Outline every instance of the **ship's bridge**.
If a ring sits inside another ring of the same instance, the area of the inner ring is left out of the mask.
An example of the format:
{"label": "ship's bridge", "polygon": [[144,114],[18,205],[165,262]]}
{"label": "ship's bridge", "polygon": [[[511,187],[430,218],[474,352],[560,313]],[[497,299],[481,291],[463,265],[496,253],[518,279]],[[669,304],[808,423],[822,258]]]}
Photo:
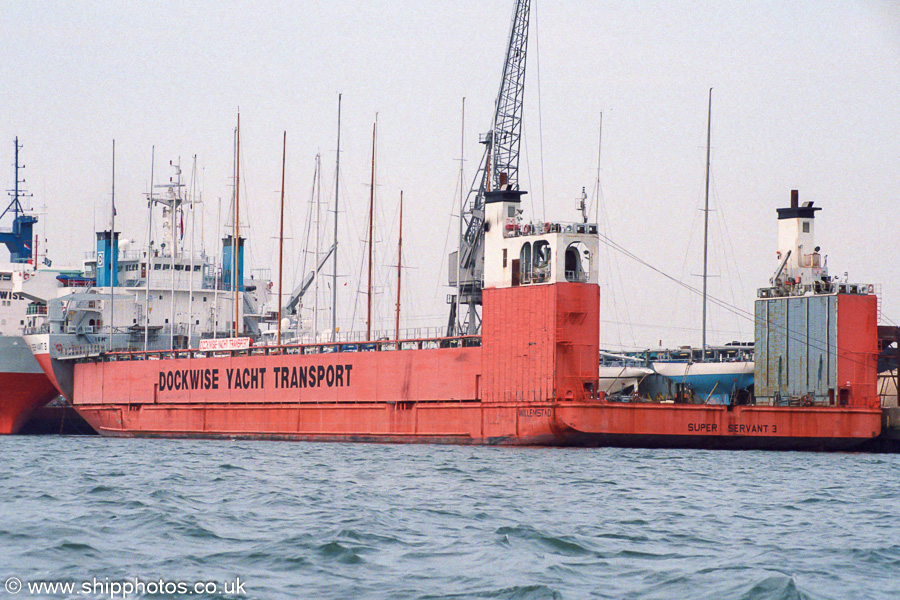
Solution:
{"label": "ship's bridge", "polygon": [[523,192],[509,190],[486,193],[485,222],[485,288],[496,288],[569,282],[598,284],[598,226],[593,223],[523,222],[519,208],[519,199]]}

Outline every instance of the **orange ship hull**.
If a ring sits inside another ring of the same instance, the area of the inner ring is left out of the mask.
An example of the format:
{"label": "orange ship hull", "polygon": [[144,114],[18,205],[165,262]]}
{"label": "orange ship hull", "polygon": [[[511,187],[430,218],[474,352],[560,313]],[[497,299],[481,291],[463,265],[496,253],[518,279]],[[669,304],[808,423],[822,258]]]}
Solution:
{"label": "orange ship hull", "polygon": [[221,438],[510,445],[684,447],[840,450],[863,444],[881,433],[881,413],[876,400],[864,395],[851,395],[849,404],[826,406],[735,406],[603,401],[599,394],[598,353],[599,288],[588,284],[564,284],[484,290],[483,336],[472,338],[367,343],[344,352],[332,345],[297,347],[253,347],[241,350],[116,353],[73,361],[40,359],[45,368],[60,366],[54,382],[73,382],[67,393],[76,409],[100,433],[107,436]]}
{"label": "orange ship hull", "polygon": [[580,446],[620,446],[839,450],[851,448],[880,434],[880,409],[853,407],[790,407],[608,403],[593,399],[566,400],[549,385],[543,387],[554,400],[484,400],[481,383],[484,351],[481,347],[303,355],[279,354],[157,360],[121,360],[75,364],[75,407],[98,432],[107,436],[271,439],[319,441]]}
{"label": "orange ship hull", "polygon": [[682,405],[676,406],[569,403],[486,403],[442,402],[413,404],[367,403],[349,404],[327,403],[293,405],[232,403],[198,405],[82,404],[76,408],[101,435],[124,437],[183,437],[358,442],[581,446],[672,447],[696,448],[844,450],[878,436],[882,417],[879,410],[863,409],[736,407],[730,412],[723,406]]}

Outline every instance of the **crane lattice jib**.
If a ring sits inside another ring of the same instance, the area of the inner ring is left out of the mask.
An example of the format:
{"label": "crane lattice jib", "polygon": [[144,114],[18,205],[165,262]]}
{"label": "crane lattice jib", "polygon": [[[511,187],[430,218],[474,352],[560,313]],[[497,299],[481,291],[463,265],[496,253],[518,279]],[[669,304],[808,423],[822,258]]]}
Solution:
{"label": "crane lattice jib", "polygon": [[504,172],[513,189],[518,189],[518,162],[521,136],[530,0],[518,0],[512,21],[499,92],[496,101],[492,127],[485,140],[486,146],[485,153],[480,164],[476,181],[480,180],[478,188],[473,187],[470,193],[474,198],[467,203],[466,229],[460,243],[460,264],[463,269],[471,269],[481,243],[484,201],[485,192],[499,187],[500,174]]}
{"label": "crane lattice jib", "polygon": [[518,164],[521,134],[528,32],[530,0],[520,0],[516,6],[516,13],[512,22],[509,40],[492,131],[492,163],[491,167],[492,189],[498,189],[500,173],[505,173],[512,189],[518,189]]}
{"label": "crane lattice jib", "polygon": [[485,145],[485,150],[462,211],[464,230],[459,241],[456,303],[466,305],[467,317],[460,321],[455,306],[451,308],[448,336],[461,329],[473,335],[480,329],[480,317],[476,308],[481,305],[481,291],[483,284],[483,237],[485,192],[500,188],[502,174],[512,189],[518,189],[518,160],[520,147],[530,0],[517,0],[512,20],[500,87],[490,130],[481,140]]}

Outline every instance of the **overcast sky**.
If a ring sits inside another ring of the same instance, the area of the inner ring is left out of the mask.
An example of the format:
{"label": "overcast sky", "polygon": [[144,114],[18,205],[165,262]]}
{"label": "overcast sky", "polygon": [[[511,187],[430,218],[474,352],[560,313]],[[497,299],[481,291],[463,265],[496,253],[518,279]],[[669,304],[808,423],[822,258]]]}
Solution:
{"label": "overcast sky", "polygon": [[[94,244],[92,231],[108,224],[112,139],[116,140],[117,229],[141,246],[147,244],[145,199],[155,144],[157,183],[165,183],[179,159],[188,179],[195,154],[205,217],[195,222],[205,231],[207,252],[216,252],[218,205],[226,211],[232,194],[232,140],[238,108],[241,114],[242,215],[248,219],[251,267],[277,269],[277,214],[283,131],[287,130],[288,286],[298,280],[306,241],[315,155],[323,158],[323,202],[333,202],[338,93],[342,93],[340,308],[346,329],[357,297],[368,196],[372,123],[378,112],[377,185],[378,314],[387,328],[393,317],[398,198],[404,191],[404,327],[446,324],[446,253],[455,247],[462,100],[465,96],[465,186],[469,185],[482,152],[477,135],[489,128],[514,2],[337,2],[62,2],[1,0],[3,45],[0,144],[4,189],[12,188],[13,137],[19,136],[31,204],[42,212],[40,228],[55,264],[78,264]],[[609,237],[659,270],[691,285],[700,286],[707,96],[713,87],[710,293],[742,312],[751,312],[755,292],[776,269],[776,208],[787,205],[792,188],[821,208],[815,233],[833,273],[881,286],[885,322],[900,322],[900,2],[883,0],[847,2],[618,2],[533,0],[520,180],[527,216],[573,222],[582,186],[595,203],[601,111],[602,115],[600,220]],[[602,345],[611,348],[700,343],[700,298],[614,250],[602,250]],[[715,308],[710,314],[710,341],[752,340],[751,321]],[[362,328],[363,304],[358,305],[354,328]]]}

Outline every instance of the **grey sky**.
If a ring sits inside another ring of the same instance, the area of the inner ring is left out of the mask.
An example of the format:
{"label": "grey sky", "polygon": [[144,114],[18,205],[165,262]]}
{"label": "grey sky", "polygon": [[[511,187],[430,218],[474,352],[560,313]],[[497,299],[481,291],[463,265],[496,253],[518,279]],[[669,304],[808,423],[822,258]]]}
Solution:
{"label": "grey sky", "polygon": [[[0,119],[0,159],[10,165],[14,135],[23,143],[28,185],[37,207],[45,204],[48,245],[54,262],[76,264],[93,245],[92,228],[109,218],[111,139],[117,139],[117,230],[145,245],[144,201],[150,174],[151,145],[156,145],[158,184],[172,173],[165,165],[180,158],[187,177],[192,155],[198,156],[208,250],[214,248],[217,199],[231,199],[232,137],[238,106],[242,123],[242,191],[250,224],[252,266],[276,268],[277,192],[280,186],[281,131],[288,131],[287,196],[292,212],[290,251],[295,258],[303,248],[314,156],[323,153],[323,199],[332,200],[338,91],[344,94],[342,154],[343,260],[342,313],[350,315],[359,267],[369,172],[372,120],[378,111],[379,263],[395,265],[396,211],[400,189],[405,196],[406,326],[445,323],[446,253],[455,243],[450,215],[456,204],[462,96],[466,96],[466,185],[482,152],[476,136],[489,125],[513,3],[459,1],[434,7],[423,2],[56,2],[3,0]],[[582,186],[593,197],[600,114],[603,110],[602,205],[612,238],[663,271],[697,286],[700,265],[707,92],[713,87],[712,199],[714,203],[711,293],[746,312],[775,267],[776,208],[787,204],[792,187],[824,209],[817,217],[817,237],[834,275],[849,271],[852,281],[882,284],[885,317],[900,322],[900,227],[900,2],[615,2],[534,0],[530,41],[521,185],[528,190],[526,209],[556,220],[573,220]],[[602,253],[604,346],[699,343],[699,299],[618,253]],[[711,342],[753,338],[749,322],[713,309]],[[382,268],[379,315],[388,322],[393,304],[392,271]],[[12,168],[2,171],[5,190],[12,186]]]}

